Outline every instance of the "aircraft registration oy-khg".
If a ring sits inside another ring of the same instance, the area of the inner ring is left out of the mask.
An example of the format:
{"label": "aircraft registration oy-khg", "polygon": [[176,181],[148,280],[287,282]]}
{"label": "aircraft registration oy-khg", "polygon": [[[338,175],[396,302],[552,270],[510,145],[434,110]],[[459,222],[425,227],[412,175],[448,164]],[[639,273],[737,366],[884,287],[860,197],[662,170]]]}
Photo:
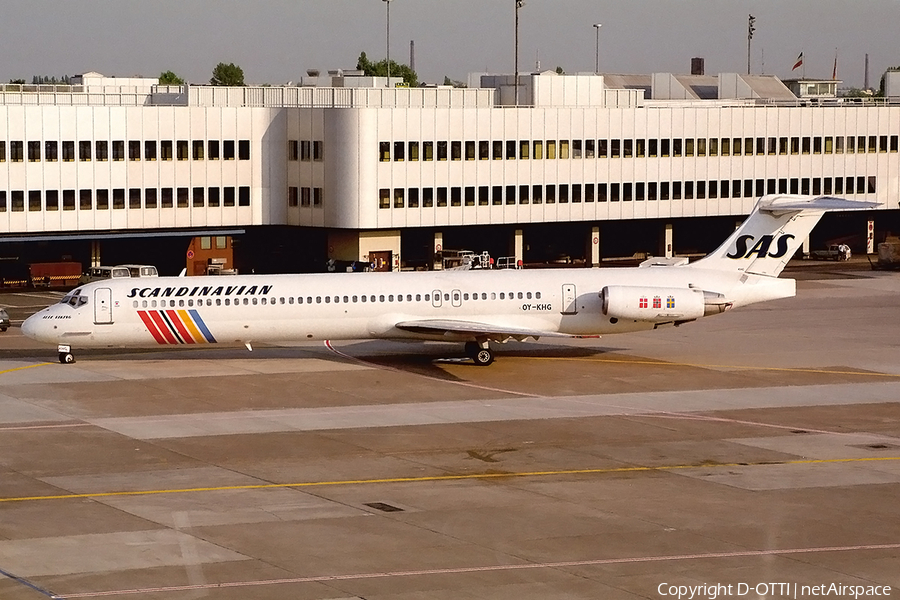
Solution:
{"label": "aircraft registration oy-khg", "polygon": [[105,347],[153,347],[184,344],[202,348],[210,344],[245,345],[320,340],[394,339],[464,342],[467,355],[478,365],[490,365],[496,356],[489,343],[545,337],[588,337],[645,330],[686,323],[736,307],[795,295],[795,280],[777,277],[825,211],[870,208],[878,204],[837,198],[775,195],[761,198],[748,218],[715,252],[689,265],[686,260],[654,259],[632,268],[406,272],[383,273],[213,276],[110,280],[85,284],[23,322],[22,332],[32,340],[57,344],[61,363],[74,363],[73,349]]}

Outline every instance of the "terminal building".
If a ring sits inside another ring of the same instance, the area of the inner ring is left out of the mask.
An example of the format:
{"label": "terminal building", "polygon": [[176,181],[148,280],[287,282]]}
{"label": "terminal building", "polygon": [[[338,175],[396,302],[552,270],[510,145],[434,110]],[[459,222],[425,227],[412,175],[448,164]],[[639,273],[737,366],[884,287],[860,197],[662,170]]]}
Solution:
{"label": "terminal building", "polygon": [[[159,86],[156,79],[120,79],[88,72],[69,86],[0,85],[0,259],[77,260],[86,265],[150,262],[165,274],[205,272],[206,261],[245,272],[322,271],[327,261],[363,261],[384,269],[435,268],[443,251],[462,248],[532,262],[593,265],[622,256],[702,254],[714,248],[753,206],[759,196],[770,193],[829,194],[881,203],[879,210],[830,217],[815,235],[865,238],[867,220],[883,235],[900,230],[900,73],[888,73],[888,100],[851,101],[835,97],[831,81],[792,82],[795,92],[773,75],[559,75],[554,72],[473,76],[468,88],[432,87],[408,88],[353,72],[312,73],[299,86],[265,87]],[[224,265],[216,251],[235,263]]]}

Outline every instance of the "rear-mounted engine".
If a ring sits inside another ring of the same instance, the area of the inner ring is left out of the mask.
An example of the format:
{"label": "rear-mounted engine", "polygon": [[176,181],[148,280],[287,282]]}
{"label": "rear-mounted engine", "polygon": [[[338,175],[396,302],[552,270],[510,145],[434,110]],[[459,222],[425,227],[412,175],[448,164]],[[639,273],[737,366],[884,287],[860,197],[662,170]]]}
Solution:
{"label": "rear-mounted engine", "polygon": [[603,314],[613,319],[622,319],[658,323],[682,322],[694,320],[704,316],[721,313],[731,306],[722,294],[691,288],[674,288],[623,286],[605,286],[600,293]]}

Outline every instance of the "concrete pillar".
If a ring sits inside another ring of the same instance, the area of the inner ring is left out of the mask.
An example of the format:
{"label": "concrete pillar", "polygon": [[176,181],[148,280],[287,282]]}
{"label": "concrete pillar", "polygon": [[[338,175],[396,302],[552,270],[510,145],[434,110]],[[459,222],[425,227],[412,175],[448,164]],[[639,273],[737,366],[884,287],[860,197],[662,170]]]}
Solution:
{"label": "concrete pillar", "polygon": [[434,235],[433,256],[433,270],[442,270],[443,266],[442,256],[443,248],[443,237],[441,231],[435,231]]}
{"label": "concrete pillar", "polygon": [[597,267],[600,265],[600,229],[598,225],[591,228],[590,240],[589,238],[588,243],[590,249],[589,258],[589,262],[590,266]]}
{"label": "concrete pillar", "polygon": [[93,240],[91,243],[91,267],[98,267],[102,265],[101,261],[100,246],[100,240]]}
{"label": "concrete pillar", "polygon": [[674,256],[673,235],[673,225],[670,223],[666,223],[663,228],[660,239],[660,255],[666,258],[670,258]]}
{"label": "concrete pillar", "polygon": [[807,235],[804,240],[802,244],[802,252],[804,256],[808,256],[810,252],[810,239],[809,235]]}
{"label": "concrete pillar", "polygon": [[524,241],[523,230],[517,229],[514,234],[513,245],[513,254],[515,257],[516,265],[522,264],[524,259]]}

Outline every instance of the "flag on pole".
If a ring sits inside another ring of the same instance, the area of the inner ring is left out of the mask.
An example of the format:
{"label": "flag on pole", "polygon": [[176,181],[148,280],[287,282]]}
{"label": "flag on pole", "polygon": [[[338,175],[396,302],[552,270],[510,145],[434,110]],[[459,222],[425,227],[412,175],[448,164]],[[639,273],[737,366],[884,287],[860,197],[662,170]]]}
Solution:
{"label": "flag on pole", "polygon": [[802,66],[803,62],[803,52],[801,52],[798,57],[797,61],[796,62],[792,68],[792,71],[795,70],[801,66]]}

